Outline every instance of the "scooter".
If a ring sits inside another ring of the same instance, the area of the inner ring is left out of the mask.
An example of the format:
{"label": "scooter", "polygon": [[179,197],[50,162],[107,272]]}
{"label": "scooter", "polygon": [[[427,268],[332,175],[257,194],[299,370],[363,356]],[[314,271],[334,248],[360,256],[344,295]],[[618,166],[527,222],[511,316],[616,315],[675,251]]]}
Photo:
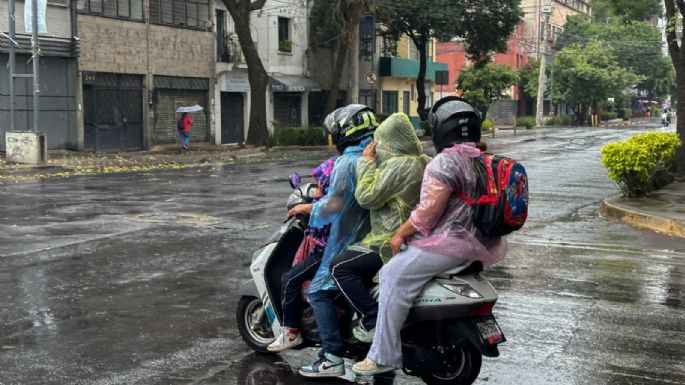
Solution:
{"label": "scooter", "polygon": [[[499,355],[498,345],[506,340],[491,311],[498,298],[497,292],[482,274],[483,267],[480,262],[468,262],[437,275],[427,284],[415,301],[401,332],[404,373],[419,377],[428,385],[460,385],[473,383],[479,374],[483,356],[495,357]],[[257,353],[272,354],[266,349],[280,329],[282,318],[281,293],[281,276],[290,269],[298,248],[305,236],[308,218],[300,215],[288,219],[273,236],[253,254],[250,268],[253,279],[246,282],[240,287],[240,298],[236,313],[237,322],[241,336],[246,344]],[[342,295],[336,301],[341,321],[342,334],[346,341],[346,357],[358,360],[364,359],[370,346],[358,341],[352,336],[353,314]],[[312,311],[303,292],[303,308],[300,329],[305,342],[295,349],[319,346],[321,342]],[[294,173],[289,179],[293,191],[288,200],[287,208],[313,201],[309,193],[315,185],[310,183],[302,185],[300,176]],[[374,298],[378,298],[378,285],[370,288]]]}

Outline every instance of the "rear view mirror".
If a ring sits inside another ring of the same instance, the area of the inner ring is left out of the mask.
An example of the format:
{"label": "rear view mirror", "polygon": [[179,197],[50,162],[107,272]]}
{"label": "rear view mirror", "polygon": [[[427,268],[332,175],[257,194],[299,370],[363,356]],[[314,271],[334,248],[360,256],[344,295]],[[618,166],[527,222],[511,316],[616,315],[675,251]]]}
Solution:
{"label": "rear view mirror", "polygon": [[299,189],[299,188],[301,185],[301,178],[299,174],[298,173],[294,173],[289,176],[289,180],[290,186],[294,189]]}

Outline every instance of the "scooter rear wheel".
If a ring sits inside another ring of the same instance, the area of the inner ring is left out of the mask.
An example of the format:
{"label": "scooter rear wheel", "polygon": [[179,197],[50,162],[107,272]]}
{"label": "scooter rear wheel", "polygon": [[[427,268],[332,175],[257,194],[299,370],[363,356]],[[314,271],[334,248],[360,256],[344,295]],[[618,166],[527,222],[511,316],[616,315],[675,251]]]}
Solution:
{"label": "scooter rear wheel", "polygon": [[465,385],[472,384],[477,378],[480,372],[482,361],[482,354],[473,346],[469,344],[453,351],[454,357],[451,358],[455,361],[456,367],[451,371],[447,371],[443,373],[436,372],[423,374],[419,377],[428,385]]}
{"label": "scooter rear wheel", "polygon": [[266,354],[273,354],[267,350],[267,346],[274,340],[274,336],[266,316],[261,317],[262,319],[258,320],[260,311],[263,305],[260,299],[256,297],[246,296],[241,297],[236,313],[236,319],[240,335],[248,346],[256,352]]}

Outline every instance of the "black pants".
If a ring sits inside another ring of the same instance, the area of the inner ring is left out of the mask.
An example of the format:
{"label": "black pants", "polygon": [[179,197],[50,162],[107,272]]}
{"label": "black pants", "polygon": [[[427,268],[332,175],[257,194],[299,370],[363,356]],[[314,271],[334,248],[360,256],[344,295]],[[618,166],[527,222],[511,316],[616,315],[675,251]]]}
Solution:
{"label": "black pants", "polygon": [[300,327],[301,314],[302,310],[301,288],[303,283],[312,279],[317,271],[322,259],[323,249],[317,246],[303,261],[293,267],[282,276],[282,297],[283,319],[283,326],[295,329]]}
{"label": "black pants", "polygon": [[375,327],[378,309],[378,306],[371,295],[369,290],[373,283],[373,278],[382,267],[383,263],[379,255],[375,252],[363,252],[347,250],[332,260],[331,265],[331,272],[341,290],[354,309],[360,317],[362,328],[368,331]]}

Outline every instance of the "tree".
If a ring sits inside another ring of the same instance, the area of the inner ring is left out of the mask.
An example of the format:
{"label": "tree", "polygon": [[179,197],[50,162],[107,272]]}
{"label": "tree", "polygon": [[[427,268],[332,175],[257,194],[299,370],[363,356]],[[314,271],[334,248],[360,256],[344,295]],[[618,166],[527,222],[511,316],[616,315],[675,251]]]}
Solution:
{"label": "tree", "polygon": [[663,97],[669,94],[675,83],[675,76],[673,68],[662,59],[660,31],[648,22],[614,23],[594,23],[588,18],[584,16],[569,16],[564,30],[557,40],[556,49],[562,49],[572,44],[585,45],[592,41],[598,40],[604,42],[607,49],[611,51],[621,67],[627,68],[644,79],[637,85],[637,89],[644,92],[651,98]]}
{"label": "tree", "polygon": [[528,95],[533,98],[537,97],[538,86],[540,65],[539,58],[531,58],[528,63],[518,69],[518,84],[521,89]]}
{"label": "tree", "polygon": [[655,17],[661,17],[663,13],[663,9],[661,0],[592,0],[591,3],[593,19],[599,22],[603,22],[616,21],[620,22],[641,21],[647,21]]}
{"label": "tree", "polygon": [[408,36],[419,52],[419,70],[416,81],[418,108],[418,113],[423,121],[427,116],[425,85],[429,40],[433,38],[444,40],[456,36],[464,38],[467,54],[478,65],[484,65],[489,59],[488,52],[493,51],[505,52],[507,45],[507,39],[523,15],[520,6],[520,0],[500,0],[495,7],[492,1],[484,0],[375,0],[374,9],[378,21],[383,24],[383,34],[397,40],[403,35]]}
{"label": "tree", "polygon": [[259,56],[251,35],[250,26],[250,12],[262,9],[267,0],[222,0],[227,8],[235,24],[235,28],[248,69],[248,77],[250,85],[251,94],[249,127],[247,143],[254,145],[263,145],[269,136],[266,118],[266,91],[268,83],[268,75]]}
{"label": "tree", "polygon": [[613,96],[622,94],[624,90],[639,81],[640,77],[620,66],[609,49],[604,43],[596,41],[583,46],[578,44],[573,44],[565,48],[556,54],[553,61],[555,100],[565,102],[575,107],[577,120],[580,121],[586,117],[591,106],[596,112],[600,103]]}
{"label": "tree", "polygon": [[500,99],[505,97],[505,91],[518,82],[518,73],[511,66],[504,64],[489,64],[481,67],[472,66],[467,68],[460,73],[457,83],[457,88],[463,92],[463,97],[470,102],[478,109],[482,112],[482,119],[485,120],[488,109],[494,100]]}
{"label": "tree", "polygon": [[[685,18],[685,1],[681,0],[664,0],[665,4],[667,23],[666,34],[670,56],[676,73],[676,98],[679,102],[677,105],[677,131],[681,140],[685,143],[685,44],[677,38],[677,28],[679,21]],[[676,155],[677,176],[685,177],[685,146],[681,146]]]}

